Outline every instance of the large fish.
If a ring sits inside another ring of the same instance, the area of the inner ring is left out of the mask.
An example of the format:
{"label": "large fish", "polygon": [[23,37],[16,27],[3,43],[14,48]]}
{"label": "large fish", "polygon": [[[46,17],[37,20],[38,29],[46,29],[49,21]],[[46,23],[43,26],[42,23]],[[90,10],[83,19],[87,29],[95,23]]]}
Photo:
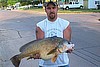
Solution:
{"label": "large fish", "polygon": [[50,60],[50,58],[52,62],[55,62],[57,58],[58,54],[65,52],[67,50],[68,50],[67,44],[68,46],[68,41],[62,38],[58,37],[47,37],[49,38],[45,38],[40,40],[35,40],[24,45],[20,48],[20,52],[22,53],[19,54],[14,56],[10,59],[15,67],[19,67],[19,66],[21,59],[26,58],[24,57],[28,57],[28,59],[34,58],[32,57],[36,54],[40,54],[40,58],[44,60]]}

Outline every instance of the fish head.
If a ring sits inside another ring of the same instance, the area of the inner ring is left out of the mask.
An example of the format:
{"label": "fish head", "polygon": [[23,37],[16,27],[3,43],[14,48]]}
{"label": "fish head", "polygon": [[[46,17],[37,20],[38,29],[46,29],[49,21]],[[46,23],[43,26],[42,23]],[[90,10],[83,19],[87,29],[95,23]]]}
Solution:
{"label": "fish head", "polygon": [[68,50],[67,44],[68,46],[68,41],[66,40],[64,40],[60,42],[59,43],[57,47],[57,51],[60,53],[62,53]]}

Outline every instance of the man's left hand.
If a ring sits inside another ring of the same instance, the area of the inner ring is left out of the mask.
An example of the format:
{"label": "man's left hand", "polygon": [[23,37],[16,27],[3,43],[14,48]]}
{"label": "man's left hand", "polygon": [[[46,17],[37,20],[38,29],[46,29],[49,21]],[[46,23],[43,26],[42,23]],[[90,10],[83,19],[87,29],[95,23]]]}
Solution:
{"label": "man's left hand", "polygon": [[65,52],[69,53],[73,53],[72,52],[74,49],[74,44],[70,43],[68,46],[68,50]]}
{"label": "man's left hand", "polygon": [[66,51],[68,53],[72,53],[72,52],[74,49],[74,47],[71,48]]}

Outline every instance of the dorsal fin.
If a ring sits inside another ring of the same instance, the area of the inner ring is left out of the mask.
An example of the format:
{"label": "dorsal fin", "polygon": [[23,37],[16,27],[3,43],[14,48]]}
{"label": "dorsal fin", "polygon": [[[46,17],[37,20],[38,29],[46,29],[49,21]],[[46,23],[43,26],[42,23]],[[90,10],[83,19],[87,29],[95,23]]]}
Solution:
{"label": "dorsal fin", "polygon": [[35,40],[33,41],[32,41],[28,43],[27,43],[21,47],[20,47],[19,51],[21,52],[32,46],[32,44],[40,40]]}

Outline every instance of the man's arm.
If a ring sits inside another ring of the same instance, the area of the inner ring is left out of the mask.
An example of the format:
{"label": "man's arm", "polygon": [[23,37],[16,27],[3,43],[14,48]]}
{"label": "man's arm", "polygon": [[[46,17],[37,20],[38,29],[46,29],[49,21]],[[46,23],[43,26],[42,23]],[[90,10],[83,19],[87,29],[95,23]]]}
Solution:
{"label": "man's arm", "polygon": [[[71,29],[70,24],[64,31],[63,37],[70,42],[71,42]],[[73,47],[71,48],[66,51],[67,53],[71,53],[74,49]]]}
{"label": "man's arm", "polygon": [[70,42],[71,40],[71,29],[70,25],[64,30],[63,37],[64,38]]}
{"label": "man's arm", "polygon": [[38,27],[36,27],[36,39],[38,40],[39,39],[43,39],[44,37],[44,32]]}
{"label": "man's arm", "polygon": [[[38,27],[36,27],[36,39],[38,40],[39,39],[43,39],[44,37],[44,32]],[[34,55],[33,58],[36,59],[40,59],[40,53],[39,55],[38,53]]]}

